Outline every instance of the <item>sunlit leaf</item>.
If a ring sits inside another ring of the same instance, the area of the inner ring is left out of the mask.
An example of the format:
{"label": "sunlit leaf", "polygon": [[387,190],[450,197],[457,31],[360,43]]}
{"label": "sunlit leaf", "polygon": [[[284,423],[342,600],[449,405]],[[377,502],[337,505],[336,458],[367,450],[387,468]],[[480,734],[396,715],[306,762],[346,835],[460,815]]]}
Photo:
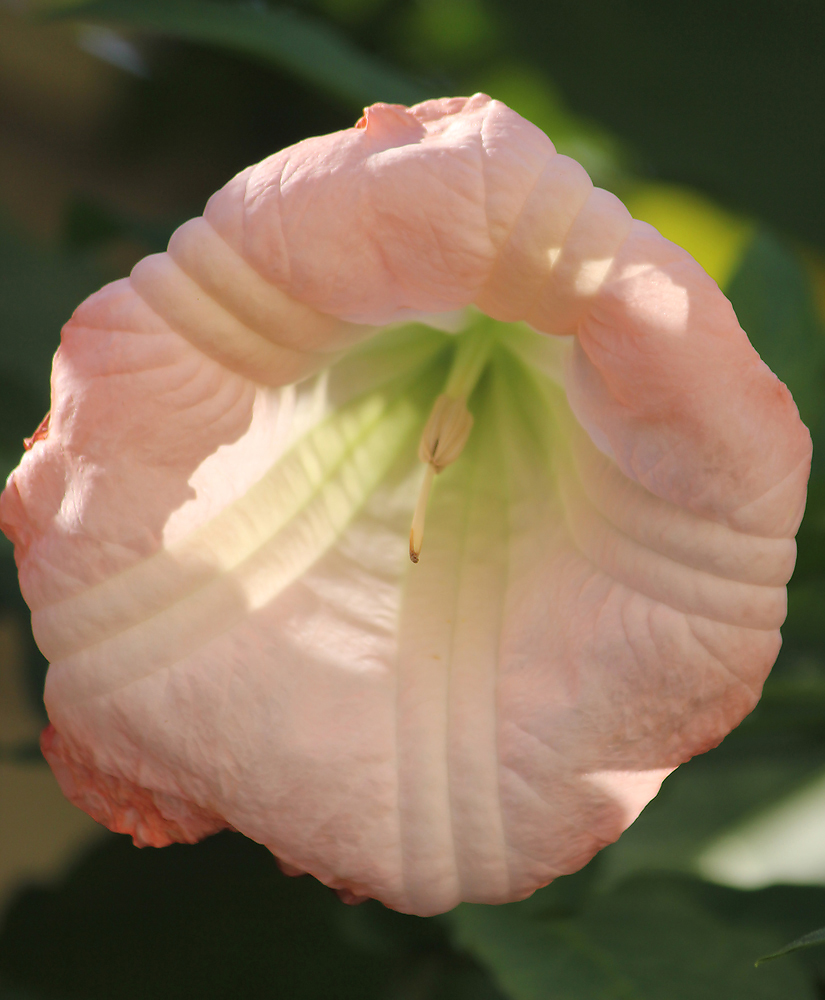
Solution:
{"label": "sunlit leaf", "polygon": [[754,224],[729,212],[692,190],[673,185],[645,184],[636,187],[630,196],[624,199],[633,217],[650,223],[666,237],[686,249],[724,289],[741,262],[743,253],[753,236]]}
{"label": "sunlit leaf", "polygon": [[611,884],[631,874],[653,868],[687,872],[694,871],[698,858],[711,842],[744,819],[772,806],[817,773],[825,764],[825,747],[805,743],[783,746],[782,733],[771,732],[763,738],[751,737],[744,731],[726,741],[723,746],[684,765],[666,780],[659,795],[617,842],[603,852],[602,877]]}

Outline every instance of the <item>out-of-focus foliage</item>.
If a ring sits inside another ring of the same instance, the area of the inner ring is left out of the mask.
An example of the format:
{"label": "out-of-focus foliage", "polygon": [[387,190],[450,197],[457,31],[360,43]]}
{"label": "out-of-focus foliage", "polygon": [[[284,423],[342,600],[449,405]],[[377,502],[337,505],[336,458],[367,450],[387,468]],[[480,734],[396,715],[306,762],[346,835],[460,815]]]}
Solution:
{"label": "out-of-focus foliage", "polygon": [[523,52],[550,72],[574,110],[595,117],[633,144],[648,170],[659,176],[697,186],[724,202],[825,248],[825,192],[821,180],[825,151],[825,83],[821,55],[825,45],[825,6],[818,0],[783,3],[778,0],[754,0],[744,5],[713,0],[669,3],[654,0],[517,0],[507,6],[513,34],[523,44]]}
{"label": "out-of-focus foliage", "polygon": [[608,891],[600,887],[597,867],[555,883],[525,902],[502,907],[463,905],[444,917],[430,920],[393,913],[373,902],[349,909],[312,878],[289,879],[281,874],[267,850],[226,832],[198,846],[138,852],[123,838],[112,837],[83,860],[63,884],[22,894],[10,910],[0,945],[0,973],[39,995],[140,998],[263,996],[361,998],[425,997],[440,1000],[542,1000],[549,995],[564,1000],[637,1000],[759,1000],[816,998],[809,967],[797,958],[756,972],[753,957],[777,946],[815,906],[825,904],[825,890],[814,890],[817,899],[789,899],[797,913],[788,919],[776,905],[775,889],[750,894],[744,907],[741,893],[678,876],[641,876]]}
{"label": "out-of-focus foliage", "polygon": [[[825,249],[823,7],[819,2],[667,5],[644,0],[296,0],[291,5],[210,0],[0,0],[0,465],[7,474],[48,406],[48,371],[61,324],[88,293],[164,242],[235,171],[294,140],[351,125],[363,104],[486,90],[527,116],[627,202],[631,211],[692,252],[724,288],[759,352],[791,388],[814,437],[816,459],[781,655],[758,709],[719,748],[679,769],[630,830],[578,875],[561,879],[525,902],[502,907],[464,906],[431,921],[395,914],[372,902],[350,909],[312,879],[282,877],[267,851],[227,833],[196,846],[139,852],[121,838],[109,837],[57,884],[20,892],[0,927],[0,1000],[83,998],[375,997],[384,1000],[492,1000],[554,997],[581,1000],[803,1000],[825,996],[825,949],[809,949],[755,970],[755,960],[825,923],[825,889],[817,884],[743,890],[701,880],[710,851],[733,831],[748,829],[825,770],[825,474],[819,453],[825,440]],[[0,613],[27,627],[8,543],[0,543]],[[32,701],[39,703],[45,664],[27,630],[24,644]],[[33,748],[2,745],[0,755],[25,757]],[[771,882],[770,866],[755,882]]]}
{"label": "out-of-focus foliage", "polygon": [[771,979],[754,968],[752,958],[760,943],[776,937],[769,923],[749,924],[726,913],[724,901],[734,890],[707,887],[685,878],[649,875],[630,879],[611,891],[590,894],[577,908],[554,905],[552,889],[540,891],[531,900],[505,908],[462,905],[450,917],[457,926],[457,941],[485,961],[514,1000],[599,1000],[603,997],[654,1000],[689,1000],[700,997],[712,1000],[772,1000],[781,996],[810,1000],[817,995],[803,967],[787,968],[784,976]]}
{"label": "out-of-focus foliage", "polygon": [[390,102],[413,104],[427,95],[424,88],[355,47],[319,19],[309,19],[290,7],[269,8],[262,4],[229,5],[209,0],[175,0],[174,4],[159,0],[93,0],[89,3],[81,1],[62,10],[65,15],[118,24],[131,28],[147,28],[173,38],[222,46],[269,62],[328,93],[332,99],[349,105],[370,103],[378,98]]}
{"label": "out-of-focus foliage", "polygon": [[343,906],[333,893],[309,877],[290,879],[280,873],[269,851],[235,834],[223,833],[193,848],[175,846],[165,851],[136,851],[126,838],[113,837],[83,860],[62,886],[27,892],[10,910],[0,948],[0,973],[45,997],[60,994],[109,1000],[114,994],[123,1000],[172,1000],[176,998],[284,997],[293,1000],[431,996],[444,1000],[500,1000],[501,996],[479,964],[451,947],[447,925],[390,912],[374,902],[356,909]]}

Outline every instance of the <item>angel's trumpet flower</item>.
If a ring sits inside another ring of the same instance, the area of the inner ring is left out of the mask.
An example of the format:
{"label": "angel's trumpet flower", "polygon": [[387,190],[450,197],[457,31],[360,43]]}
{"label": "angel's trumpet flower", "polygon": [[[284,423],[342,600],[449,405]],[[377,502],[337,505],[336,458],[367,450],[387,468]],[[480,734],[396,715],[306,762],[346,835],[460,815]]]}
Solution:
{"label": "angel's trumpet flower", "polygon": [[0,503],[2,527],[13,540],[36,637],[48,659],[46,754],[67,796],[106,825],[151,846],[194,840],[228,825],[267,845],[289,870],[306,870],[351,898],[373,896],[402,911],[432,915],[461,901],[511,901],[580,866],[631,823],[671,768],[714,745],[753,708],[778,648],[810,460],[810,441],[789,393],[756,355],[719,288],[687,254],[639,221],[533,126],[499,103],[480,95],[404,107],[375,104],[354,128],[302,142],[237,175],[157,254],[83,303],[65,328],[54,366],[51,421],[12,476]]}

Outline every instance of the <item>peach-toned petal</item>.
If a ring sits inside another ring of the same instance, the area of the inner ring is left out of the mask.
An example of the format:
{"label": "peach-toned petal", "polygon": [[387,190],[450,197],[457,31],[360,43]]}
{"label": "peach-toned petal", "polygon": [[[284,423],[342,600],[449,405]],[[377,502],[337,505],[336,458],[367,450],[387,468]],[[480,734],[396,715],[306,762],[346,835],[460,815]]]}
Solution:
{"label": "peach-toned petal", "polygon": [[[300,143],[237,176],[158,254],[84,303],[66,327],[54,367],[52,417],[0,497],[0,523],[13,540],[37,639],[52,663],[45,692],[52,725],[43,745],[68,795],[101,820],[145,843],[190,840],[227,824],[266,844],[290,870],[309,871],[352,899],[370,895],[409,913],[434,914],[465,900],[496,902],[521,898],[559,874],[575,870],[631,823],[671,768],[717,743],[754,705],[778,650],[811,445],[787,391],[759,360],[718,288],[687,255],[629,214],[536,129],[502,105],[478,95],[404,108],[377,104],[353,129]],[[361,344],[381,324],[473,304],[514,326],[495,325],[490,365],[468,402],[476,422],[462,455],[435,478],[420,565],[407,558],[410,521],[422,473],[416,443],[462,337],[420,326],[392,328]]]}
{"label": "peach-toned petal", "polygon": [[623,471],[662,497],[749,534],[792,538],[802,518],[811,451],[810,436],[800,421],[791,395],[759,358],[739,326],[731,305],[693,259],[644,223],[634,222],[631,234],[622,247],[593,306],[582,321],[567,388],[578,416],[594,437],[602,442]]}
{"label": "peach-toned petal", "polygon": [[180,798],[151,791],[134,783],[101,771],[87,760],[82,750],[76,755],[51,725],[42,732],[41,748],[66,797],[112,831],[131,835],[136,846],[164,847],[177,842],[194,843],[227,827],[223,820]]}
{"label": "peach-toned petal", "polygon": [[[363,508],[296,578],[280,577],[274,557],[296,551],[287,530],[265,528],[256,559],[271,563],[262,604],[251,559],[217,570],[226,528],[249,530],[255,486],[197,529],[95,588],[35,611],[34,625],[45,648],[56,642],[46,696],[54,723],[70,746],[87,747],[96,771],[130,787],[141,784],[152,800],[186,802],[268,844],[282,858],[338,887],[374,895],[413,913],[438,912],[463,899],[505,901],[578,866],[622,831],[668,770],[694,751],[713,745],[751,707],[778,645],[775,630],[744,626],[758,589],[783,608],[782,569],[726,593],[723,574],[743,576],[738,533],[677,511],[648,494],[639,526],[612,527],[628,506],[612,479],[620,475],[579,430],[564,443],[571,418],[558,388],[532,379],[513,362],[475,404],[479,419],[464,456],[438,479],[424,560],[414,569],[406,558],[406,537],[417,475],[413,437]],[[639,592],[638,559],[656,560],[681,572],[666,599]],[[603,518],[603,538],[593,552],[577,536],[581,518]],[[692,518],[695,571],[670,560]],[[260,444],[276,410],[254,408],[248,432]],[[728,602],[721,607],[704,597],[709,588]],[[277,465],[296,483],[286,456]],[[786,547],[772,560],[789,566]],[[535,409],[544,435],[535,439]]]}
{"label": "peach-toned petal", "polygon": [[354,128],[301,142],[242,172],[211,198],[202,218],[186,223],[173,237],[168,252],[144,259],[132,272],[133,287],[170,326],[212,357],[255,380],[277,386],[320,370],[334,355],[375,331],[367,327],[462,308],[477,299],[538,176],[549,159],[567,160],[579,185],[593,189],[585,172],[572,161],[557,157],[551,142],[540,131],[500,103],[478,94],[474,98],[426,102],[411,109],[375,104]]}

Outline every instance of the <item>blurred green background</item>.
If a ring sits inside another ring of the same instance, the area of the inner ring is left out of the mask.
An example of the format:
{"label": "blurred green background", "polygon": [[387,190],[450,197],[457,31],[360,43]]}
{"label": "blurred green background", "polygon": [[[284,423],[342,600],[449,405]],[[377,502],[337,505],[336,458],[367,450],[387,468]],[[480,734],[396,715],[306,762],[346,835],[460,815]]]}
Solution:
{"label": "blurred green background", "polygon": [[781,655],[759,707],[719,748],[679,769],[633,827],[580,874],[561,879],[526,902],[502,907],[465,906],[429,921],[392,913],[374,902],[350,909],[316,881],[283,877],[266,851],[232,833],[196,846],[137,851],[127,839],[108,834],[63,800],[37,750],[44,663],[32,640],[8,542],[0,538],[0,998],[308,998],[582,1000],[790,1000],[825,997],[825,949],[813,948],[754,969],[754,960],[825,923],[825,474],[818,443],[825,438],[825,4],[816,0],[757,0],[746,5],[615,0],[303,0],[289,4],[208,0],[100,0],[95,3],[0,0],[0,468],[5,477],[48,407],[48,373],[61,325],[84,296],[164,245],[176,225],[201,211],[208,196],[238,170],[295,140],[352,125],[364,104],[486,91],[528,117],[641,217],[687,248],[722,285],[760,354],[791,388],[815,441],[814,471]]}

